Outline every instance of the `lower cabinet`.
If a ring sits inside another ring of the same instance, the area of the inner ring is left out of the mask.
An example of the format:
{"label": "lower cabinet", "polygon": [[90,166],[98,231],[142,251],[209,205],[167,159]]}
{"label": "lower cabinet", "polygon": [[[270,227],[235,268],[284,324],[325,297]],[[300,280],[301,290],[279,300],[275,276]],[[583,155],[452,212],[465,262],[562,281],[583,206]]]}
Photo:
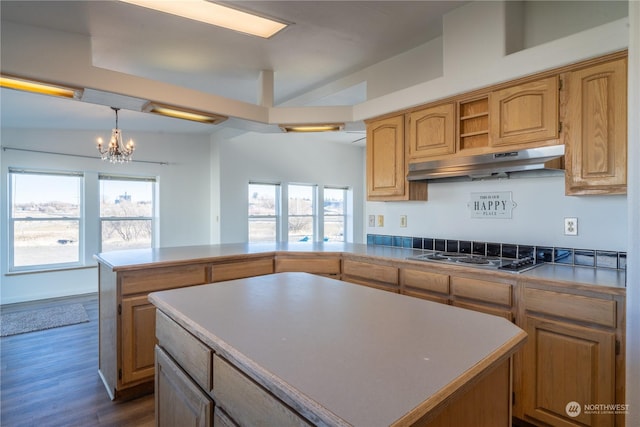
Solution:
{"label": "lower cabinet", "polygon": [[348,282],[367,286],[396,293],[400,293],[398,275],[399,269],[393,265],[385,265],[379,262],[368,262],[367,260],[355,258],[343,258],[342,280]]}
{"label": "lower cabinet", "polygon": [[122,338],[122,365],[120,379],[122,383],[130,384],[146,380],[153,377],[154,371],[154,354],[153,349],[157,341],[153,332],[155,328],[155,307],[148,300],[146,295],[130,297],[123,297],[121,306]]}
{"label": "lower cabinet", "polygon": [[155,367],[156,371],[155,382],[155,411],[156,427],[190,426],[195,427],[208,427],[214,425],[214,403],[168,355],[161,348],[156,346],[155,350],[156,360]]}
{"label": "lower cabinet", "polygon": [[193,426],[198,427],[270,426],[287,427],[310,427],[311,424],[266,390],[163,313],[157,310],[156,334],[159,342],[155,347],[155,414],[157,427]]}
{"label": "lower cabinet", "polygon": [[[547,289],[524,288],[524,316],[519,324],[528,334],[528,341],[519,354],[520,386],[516,396],[515,415],[533,425],[571,427],[576,426],[611,427],[624,425],[624,409],[609,409],[618,404],[624,404],[624,377],[624,361],[620,351],[623,335],[621,298],[608,295],[584,295],[554,291]],[[610,405],[607,409],[599,405]]]}

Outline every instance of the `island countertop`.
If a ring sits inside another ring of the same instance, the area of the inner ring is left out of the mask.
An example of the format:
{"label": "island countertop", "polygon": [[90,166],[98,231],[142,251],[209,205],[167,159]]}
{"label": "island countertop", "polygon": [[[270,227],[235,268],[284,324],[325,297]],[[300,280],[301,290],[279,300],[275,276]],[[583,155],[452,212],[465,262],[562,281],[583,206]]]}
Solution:
{"label": "island countertop", "polygon": [[148,299],[159,309],[217,353],[239,367],[254,380],[292,408],[319,424],[365,426],[408,425],[426,414],[439,408],[449,399],[463,391],[469,382],[507,360],[526,340],[526,332],[502,318],[303,273],[279,273],[270,275],[151,293]]}

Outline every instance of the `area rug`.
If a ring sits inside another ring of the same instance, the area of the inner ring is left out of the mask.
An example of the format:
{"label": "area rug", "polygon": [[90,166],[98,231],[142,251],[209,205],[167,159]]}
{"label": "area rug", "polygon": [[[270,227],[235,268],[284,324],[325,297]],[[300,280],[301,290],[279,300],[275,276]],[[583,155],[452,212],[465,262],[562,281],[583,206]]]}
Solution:
{"label": "area rug", "polygon": [[8,313],[4,313],[0,314],[0,337],[2,337],[36,331],[60,327],[89,321],[88,315],[82,304],[67,304],[43,309],[20,312]]}

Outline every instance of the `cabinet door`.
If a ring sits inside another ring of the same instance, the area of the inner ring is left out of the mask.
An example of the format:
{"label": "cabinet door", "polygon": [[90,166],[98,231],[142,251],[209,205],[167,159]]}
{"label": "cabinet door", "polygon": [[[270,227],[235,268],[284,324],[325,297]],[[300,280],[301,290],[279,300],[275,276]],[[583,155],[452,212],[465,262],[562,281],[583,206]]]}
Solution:
{"label": "cabinet door", "polygon": [[524,415],[539,421],[556,426],[614,426],[614,415],[608,414],[592,413],[584,410],[587,404],[615,404],[615,333],[527,316],[525,329],[529,337],[523,353]]}
{"label": "cabinet door", "polygon": [[213,416],[214,404],[172,360],[162,349],[156,347],[155,409],[156,427],[186,426],[195,427],[209,427],[213,425]]}
{"label": "cabinet door", "polygon": [[408,131],[409,157],[410,161],[416,161],[425,160],[432,156],[451,154],[455,152],[455,111],[453,102],[448,104],[438,105],[408,114],[407,123]]}
{"label": "cabinet door", "polygon": [[147,295],[123,298],[122,303],[121,325],[122,347],[122,363],[121,367],[122,375],[120,382],[123,385],[143,380],[152,380],[154,375],[154,346],[158,343],[155,334],[155,306],[148,302]]}
{"label": "cabinet door", "polygon": [[626,194],[627,140],[627,96],[626,77],[627,63],[625,58],[614,61],[575,71],[568,74],[567,83],[568,98],[565,136],[566,152],[566,193],[570,195],[593,194]]}
{"label": "cabinet door", "polygon": [[559,121],[558,108],[558,76],[553,76],[545,79],[527,83],[495,91],[490,94],[490,127],[491,135],[490,139],[493,146],[502,146],[515,145],[539,141],[558,139],[558,125]]}
{"label": "cabinet door", "polygon": [[405,181],[404,170],[405,166],[404,147],[404,116],[398,116],[373,122],[367,126],[367,174],[368,196],[372,197],[381,196],[403,196],[405,192]]}

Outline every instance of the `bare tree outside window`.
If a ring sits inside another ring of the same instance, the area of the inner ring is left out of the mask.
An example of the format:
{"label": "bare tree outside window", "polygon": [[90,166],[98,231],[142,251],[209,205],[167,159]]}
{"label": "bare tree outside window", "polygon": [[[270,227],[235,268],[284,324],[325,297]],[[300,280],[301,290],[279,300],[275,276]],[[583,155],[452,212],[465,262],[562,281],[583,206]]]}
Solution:
{"label": "bare tree outside window", "polygon": [[153,228],[153,199],[155,182],[151,179],[146,179],[100,176],[100,185],[101,252],[116,250],[127,249],[148,248],[152,246]]}

